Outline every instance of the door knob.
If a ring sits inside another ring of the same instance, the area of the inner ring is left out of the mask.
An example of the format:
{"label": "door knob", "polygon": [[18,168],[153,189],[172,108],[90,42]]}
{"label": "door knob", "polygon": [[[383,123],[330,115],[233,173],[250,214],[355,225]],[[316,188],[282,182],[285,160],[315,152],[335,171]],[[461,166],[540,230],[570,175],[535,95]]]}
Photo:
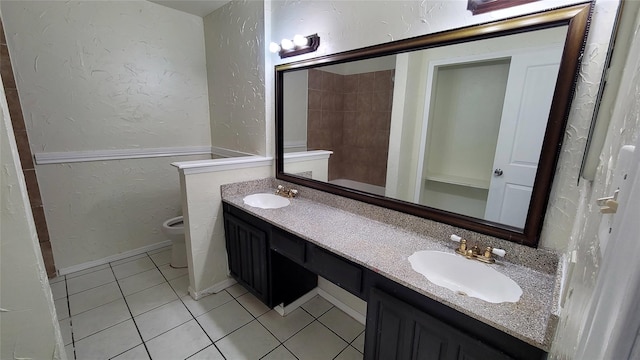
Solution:
{"label": "door knob", "polygon": [[499,177],[500,176],[504,175],[503,174],[503,170],[502,170],[498,168],[499,169],[495,169],[494,171],[494,175]]}

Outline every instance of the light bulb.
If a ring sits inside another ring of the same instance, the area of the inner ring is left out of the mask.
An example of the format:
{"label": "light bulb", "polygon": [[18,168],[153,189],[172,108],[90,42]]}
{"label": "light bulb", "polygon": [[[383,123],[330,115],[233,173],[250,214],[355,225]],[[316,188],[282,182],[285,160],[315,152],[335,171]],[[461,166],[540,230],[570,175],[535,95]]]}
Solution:
{"label": "light bulb", "polygon": [[282,39],[281,44],[282,49],[285,50],[290,50],[294,48],[294,45],[292,41],[288,39]]}
{"label": "light bulb", "polygon": [[301,35],[295,35],[293,39],[293,43],[297,46],[300,47],[309,45],[308,44],[308,39],[305,37]]}
{"label": "light bulb", "polygon": [[281,48],[280,49],[280,45],[274,42],[271,42],[269,46],[269,48],[270,52],[275,53],[279,52]]}

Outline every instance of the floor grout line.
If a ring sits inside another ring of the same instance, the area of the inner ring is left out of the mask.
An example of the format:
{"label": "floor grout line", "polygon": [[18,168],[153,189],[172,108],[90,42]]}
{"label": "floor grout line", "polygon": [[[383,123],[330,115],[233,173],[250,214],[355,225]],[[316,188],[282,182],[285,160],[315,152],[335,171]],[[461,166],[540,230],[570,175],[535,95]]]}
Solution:
{"label": "floor grout line", "polygon": [[[116,279],[117,286],[120,291],[128,311],[131,317],[131,321],[132,321],[141,340],[146,352],[150,359],[152,359],[151,355],[146,343],[143,339],[141,332],[135,320],[133,315],[126,298],[122,290],[118,281]],[[113,272],[113,268],[109,262],[109,267],[111,270],[115,278],[115,273]],[[130,350],[140,345],[138,344],[132,348],[125,351],[125,352]],[[120,355],[115,355],[118,356]]]}
{"label": "floor grout line", "polygon": [[[188,311],[192,318],[200,328],[211,343],[211,345],[207,346],[188,356],[187,359],[193,356],[202,351],[210,346],[214,346],[224,359],[226,360],[226,358],[220,349],[216,346],[215,342],[214,342],[193,313],[184,302],[177,292],[169,282],[165,274],[160,271],[159,266],[161,266],[157,264],[151,259],[154,264],[163,277],[167,282],[169,286],[182,304]],[[220,307],[226,303],[219,305]],[[189,296],[188,291],[186,296]],[[231,295],[232,299],[234,297]],[[214,309],[208,310],[210,311]],[[161,264],[164,265],[166,264]],[[227,290],[222,290],[225,291]]]}
{"label": "floor grout line", "polygon": [[68,319],[71,333],[71,342],[73,353],[72,355],[74,360],[76,359],[75,341],[74,337],[73,326],[73,322],[71,314],[70,304],[68,291],[67,282],[67,278],[65,274],[64,278],[66,295],[65,299],[66,299],[67,308],[69,315]]}

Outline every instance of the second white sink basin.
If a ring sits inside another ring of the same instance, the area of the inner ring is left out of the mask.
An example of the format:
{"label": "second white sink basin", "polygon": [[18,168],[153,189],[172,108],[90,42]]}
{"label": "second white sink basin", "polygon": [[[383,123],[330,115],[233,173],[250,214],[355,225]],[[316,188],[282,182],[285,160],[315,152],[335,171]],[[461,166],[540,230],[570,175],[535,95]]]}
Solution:
{"label": "second white sink basin", "polygon": [[243,202],[248,205],[254,207],[265,209],[275,209],[284,207],[290,205],[290,200],[281,196],[273,194],[267,193],[260,193],[256,194],[249,195],[243,198]]}
{"label": "second white sink basin", "polygon": [[474,297],[492,303],[517,302],[522,294],[522,290],[518,284],[507,276],[497,271],[490,266],[475,260],[470,260],[456,254],[437,251],[418,251],[408,257],[413,269],[423,275],[430,281],[437,285],[447,288],[459,294]]}

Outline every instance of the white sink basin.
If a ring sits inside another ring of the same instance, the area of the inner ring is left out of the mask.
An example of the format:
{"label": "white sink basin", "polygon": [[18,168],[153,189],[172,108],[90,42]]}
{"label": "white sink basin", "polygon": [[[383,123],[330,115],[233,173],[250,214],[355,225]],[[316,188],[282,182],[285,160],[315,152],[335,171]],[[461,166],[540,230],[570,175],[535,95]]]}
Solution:
{"label": "white sink basin", "polygon": [[507,276],[497,271],[488,265],[475,260],[470,260],[456,254],[437,251],[418,251],[408,257],[413,269],[423,275],[430,281],[437,285],[450,289],[458,294],[474,297],[492,303],[517,302],[522,294],[522,290],[518,284]]}
{"label": "white sink basin", "polygon": [[254,207],[265,209],[275,209],[284,207],[290,205],[290,200],[281,196],[273,194],[267,193],[260,193],[256,194],[249,195],[243,198],[243,202],[248,205]]}

